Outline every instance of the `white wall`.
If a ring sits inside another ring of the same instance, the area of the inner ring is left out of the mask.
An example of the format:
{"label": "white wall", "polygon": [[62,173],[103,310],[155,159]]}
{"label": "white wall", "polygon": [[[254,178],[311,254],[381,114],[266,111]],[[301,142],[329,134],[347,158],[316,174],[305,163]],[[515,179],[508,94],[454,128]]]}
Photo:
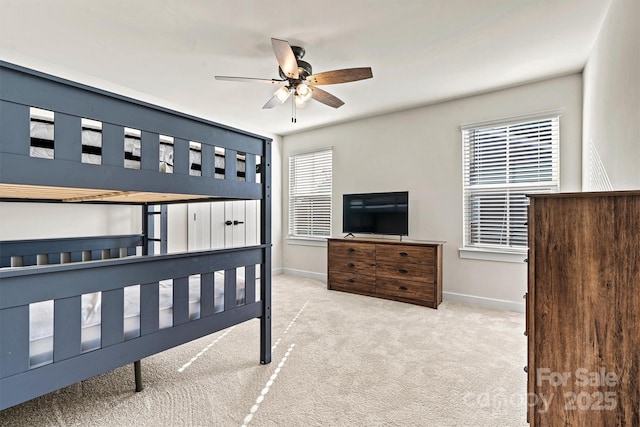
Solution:
{"label": "white wall", "polygon": [[120,206],[86,205],[74,203],[61,204],[55,203],[21,203],[5,202],[0,204],[0,240],[14,240],[46,238],[133,234],[141,232],[141,208],[134,206]]}
{"label": "white wall", "polygon": [[[460,125],[557,109],[561,110],[561,186],[563,191],[579,191],[581,186],[581,138],[582,82],[580,73],[410,110],[314,130],[284,137],[283,161],[285,165],[290,154],[315,148],[334,146],[333,211],[333,235],[341,236],[342,194],[356,192],[408,190],[410,197],[409,238],[419,240],[445,240],[443,267],[443,286],[446,298],[472,296],[479,302],[490,303],[516,309],[522,309],[522,297],[526,290],[526,264],[460,259],[457,251],[462,245],[462,149]],[[313,247],[288,244],[285,240],[283,247],[283,262],[286,270],[319,276],[326,274],[326,247]],[[288,172],[285,167],[283,181],[284,197],[283,212],[287,212]],[[287,230],[286,216],[283,231]]]}
{"label": "white wall", "polygon": [[[640,0],[613,0],[590,56],[584,71],[584,117],[583,124],[584,146],[584,189],[601,190],[608,189],[589,185],[595,174],[606,173],[613,189],[640,189]],[[603,163],[599,164],[589,154],[593,146]]]}

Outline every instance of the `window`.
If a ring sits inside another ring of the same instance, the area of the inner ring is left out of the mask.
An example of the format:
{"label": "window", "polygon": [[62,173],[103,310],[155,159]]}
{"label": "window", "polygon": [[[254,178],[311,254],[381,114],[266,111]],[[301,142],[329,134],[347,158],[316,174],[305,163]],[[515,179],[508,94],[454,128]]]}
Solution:
{"label": "window", "polygon": [[464,249],[472,249],[523,253],[527,247],[527,194],[557,192],[559,188],[559,114],[555,113],[462,127],[463,151],[463,191]]}
{"label": "window", "polygon": [[331,232],[332,166],[332,149],[325,149],[304,154],[292,155],[289,159],[289,236],[295,238],[325,238],[330,236]]}

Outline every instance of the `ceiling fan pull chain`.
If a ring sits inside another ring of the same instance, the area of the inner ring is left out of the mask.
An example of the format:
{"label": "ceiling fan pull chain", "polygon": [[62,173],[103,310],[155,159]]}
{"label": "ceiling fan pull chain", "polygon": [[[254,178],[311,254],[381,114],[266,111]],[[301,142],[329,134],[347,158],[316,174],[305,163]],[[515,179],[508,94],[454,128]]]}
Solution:
{"label": "ceiling fan pull chain", "polygon": [[293,95],[291,98],[292,100],[292,123],[296,123],[297,122],[296,111],[296,107]]}

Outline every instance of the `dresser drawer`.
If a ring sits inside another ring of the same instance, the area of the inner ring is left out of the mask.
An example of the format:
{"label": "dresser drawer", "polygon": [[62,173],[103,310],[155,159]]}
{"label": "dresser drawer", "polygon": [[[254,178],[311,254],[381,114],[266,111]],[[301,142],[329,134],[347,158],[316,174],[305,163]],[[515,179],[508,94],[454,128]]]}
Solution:
{"label": "dresser drawer", "polygon": [[435,248],[433,247],[415,246],[411,245],[389,244],[385,245],[379,244],[376,247],[376,261],[395,262],[421,264],[433,264],[435,259]]}
{"label": "dresser drawer", "polygon": [[329,240],[329,255],[342,256],[352,258],[367,259],[372,261],[375,260],[375,244],[358,242],[351,242],[347,240],[343,241],[339,241]]}
{"label": "dresser drawer", "polygon": [[340,290],[352,292],[361,292],[371,294],[373,294],[375,287],[375,277],[349,273],[339,272],[330,272],[328,279],[329,283],[328,284],[329,289],[334,290]]}
{"label": "dresser drawer", "polygon": [[376,276],[381,277],[394,279],[427,282],[434,283],[434,268],[432,264],[428,265],[424,264],[404,264],[385,262],[376,262]]}
{"label": "dresser drawer", "polygon": [[378,277],[376,281],[376,293],[388,296],[402,298],[423,300],[425,302],[433,302],[435,299],[435,285],[432,283],[416,282],[383,278]]}
{"label": "dresser drawer", "polygon": [[372,259],[367,260],[356,257],[352,257],[334,256],[330,254],[329,259],[329,266],[330,271],[344,272],[367,275],[374,276],[375,274],[375,264]]}

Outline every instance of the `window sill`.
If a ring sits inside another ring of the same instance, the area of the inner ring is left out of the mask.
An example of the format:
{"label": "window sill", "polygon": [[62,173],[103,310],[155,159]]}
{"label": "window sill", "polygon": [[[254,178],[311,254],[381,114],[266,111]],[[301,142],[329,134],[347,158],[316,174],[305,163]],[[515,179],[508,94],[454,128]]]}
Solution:
{"label": "window sill", "polygon": [[504,262],[517,263],[522,263],[526,262],[527,254],[527,250],[519,251],[505,251],[488,249],[472,248],[459,248],[459,258],[464,259],[469,259]]}
{"label": "window sill", "polygon": [[323,238],[314,238],[292,237],[286,237],[287,244],[294,245],[308,246],[321,247],[327,247],[327,239]]}

